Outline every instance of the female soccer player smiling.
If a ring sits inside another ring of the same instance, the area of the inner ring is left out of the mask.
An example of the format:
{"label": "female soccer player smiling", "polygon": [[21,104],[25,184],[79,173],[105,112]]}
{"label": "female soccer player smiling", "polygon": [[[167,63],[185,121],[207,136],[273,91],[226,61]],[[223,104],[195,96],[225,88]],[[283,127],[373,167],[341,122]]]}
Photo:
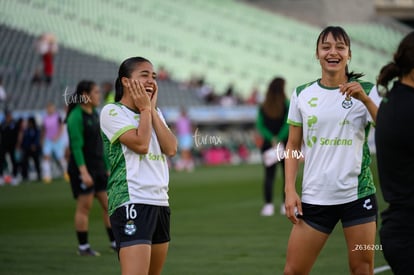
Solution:
{"label": "female soccer player smiling", "polygon": [[124,61],[120,66],[116,86],[115,103],[106,105],[101,112],[101,126],[105,148],[110,164],[110,174],[108,186],[109,214],[119,253],[122,274],[161,274],[162,268],[166,258],[170,236],[170,212],[168,200],[168,191],[169,175],[167,157],[175,155],[177,148],[177,140],[166,124],[160,110],[156,107],[158,94],[158,89],[156,81],[156,74],[150,61],[141,57],[133,57]]}
{"label": "female soccer player smiling", "polygon": [[339,220],[341,220],[348,249],[349,268],[352,274],[373,274],[374,250],[359,250],[354,248],[360,245],[371,245],[375,244],[377,210],[374,184],[369,166],[370,157],[367,139],[371,122],[375,122],[378,104],[380,100],[374,84],[358,79],[363,75],[348,72],[348,61],[351,57],[350,40],[346,32],[340,27],[329,26],[322,31],[317,39],[316,56],[321,66],[322,74],[321,78],[296,88],[292,95],[288,117],[289,135],[286,150],[304,150],[305,162],[301,198],[296,191],[295,184],[299,160],[291,157],[285,160],[285,169],[286,177],[285,188],[286,198],[285,203],[287,216],[294,224],[289,239],[284,274],[308,274],[330,234]]}

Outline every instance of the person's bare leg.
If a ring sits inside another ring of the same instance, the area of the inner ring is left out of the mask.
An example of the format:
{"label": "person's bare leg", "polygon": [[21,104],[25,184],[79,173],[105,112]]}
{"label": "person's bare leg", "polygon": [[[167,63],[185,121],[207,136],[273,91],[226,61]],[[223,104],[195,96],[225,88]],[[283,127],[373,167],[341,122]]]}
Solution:
{"label": "person's bare leg", "polygon": [[316,230],[307,224],[303,220],[299,220],[297,224],[293,225],[289,239],[288,244],[286,260],[284,271],[284,275],[293,275],[291,274],[300,275],[309,274],[314,263],[321,250],[329,236],[329,235]]}
{"label": "person's bare leg", "polygon": [[107,193],[104,191],[100,191],[102,192],[97,192],[95,195],[97,199],[101,206],[102,210],[103,221],[106,228],[111,228],[110,220],[108,214],[108,200]]}
{"label": "person's bare leg", "polygon": [[169,245],[168,241],[167,243],[157,244],[152,245],[151,258],[150,266],[149,275],[160,275],[166,259]]}
{"label": "person's bare leg", "polygon": [[151,258],[151,245],[146,244],[133,245],[135,246],[124,247],[120,249],[119,254],[122,275],[148,275],[150,266]]}
{"label": "person's bare leg", "polygon": [[89,215],[93,202],[93,194],[91,193],[92,194],[83,195],[79,195],[77,199],[77,202],[75,216],[75,227],[76,231],[83,232],[88,231],[89,219]]}
{"label": "person's bare leg", "polygon": [[51,159],[49,155],[44,155],[41,164],[43,181],[46,183],[50,183],[52,179],[51,170]]}
{"label": "person's bare leg", "polygon": [[348,250],[349,267],[352,275],[369,275],[373,274],[374,264],[375,245],[376,227],[376,222],[367,223],[344,228],[344,232],[347,244]]}

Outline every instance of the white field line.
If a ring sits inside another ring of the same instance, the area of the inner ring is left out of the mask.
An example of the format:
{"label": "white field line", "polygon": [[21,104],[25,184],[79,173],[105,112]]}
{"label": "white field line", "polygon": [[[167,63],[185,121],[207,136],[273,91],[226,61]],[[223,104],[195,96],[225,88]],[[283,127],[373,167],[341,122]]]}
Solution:
{"label": "white field line", "polygon": [[374,274],[378,274],[388,270],[391,270],[390,266],[386,265],[384,266],[378,267],[374,269]]}

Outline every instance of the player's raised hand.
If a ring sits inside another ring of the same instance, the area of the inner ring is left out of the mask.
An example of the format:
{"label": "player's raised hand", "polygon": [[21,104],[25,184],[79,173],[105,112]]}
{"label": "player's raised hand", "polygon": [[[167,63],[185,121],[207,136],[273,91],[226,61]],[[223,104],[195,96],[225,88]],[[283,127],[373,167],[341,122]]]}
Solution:
{"label": "player's raised hand", "polygon": [[151,103],[149,95],[147,93],[145,88],[142,83],[141,84],[138,80],[128,79],[127,86],[133,100],[135,106],[140,112],[146,109],[150,110],[151,106]]}
{"label": "player's raised hand", "polygon": [[152,109],[156,109],[157,105],[158,91],[158,87],[156,82],[154,80],[153,87],[153,91],[151,97],[151,105]]}
{"label": "player's raised hand", "polygon": [[360,83],[356,82],[350,82],[343,84],[339,85],[340,91],[343,95],[345,95],[348,100],[352,97],[359,100],[363,102],[367,100],[368,97],[361,85]]}

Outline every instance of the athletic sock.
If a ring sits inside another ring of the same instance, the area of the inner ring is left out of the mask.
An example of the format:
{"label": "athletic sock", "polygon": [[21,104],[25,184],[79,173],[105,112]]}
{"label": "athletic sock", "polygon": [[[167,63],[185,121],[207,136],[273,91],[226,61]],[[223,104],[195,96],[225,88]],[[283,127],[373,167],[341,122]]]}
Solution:
{"label": "athletic sock", "polygon": [[47,179],[51,179],[51,173],[50,160],[43,160],[42,163],[42,173],[44,178]]}
{"label": "athletic sock", "polygon": [[[77,237],[79,244],[79,246],[88,245],[89,247],[88,240],[88,231],[76,231]],[[86,248],[88,248],[87,246]]]}
{"label": "athletic sock", "polygon": [[77,247],[81,250],[85,250],[91,247],[90,246],[87,242],[87,244],[80,245]]}
{"label": "athletic sock", "polygon": [[59,161],[63,171],[63,173],[66,173],[67,171],[67,162],[64,158]]}

